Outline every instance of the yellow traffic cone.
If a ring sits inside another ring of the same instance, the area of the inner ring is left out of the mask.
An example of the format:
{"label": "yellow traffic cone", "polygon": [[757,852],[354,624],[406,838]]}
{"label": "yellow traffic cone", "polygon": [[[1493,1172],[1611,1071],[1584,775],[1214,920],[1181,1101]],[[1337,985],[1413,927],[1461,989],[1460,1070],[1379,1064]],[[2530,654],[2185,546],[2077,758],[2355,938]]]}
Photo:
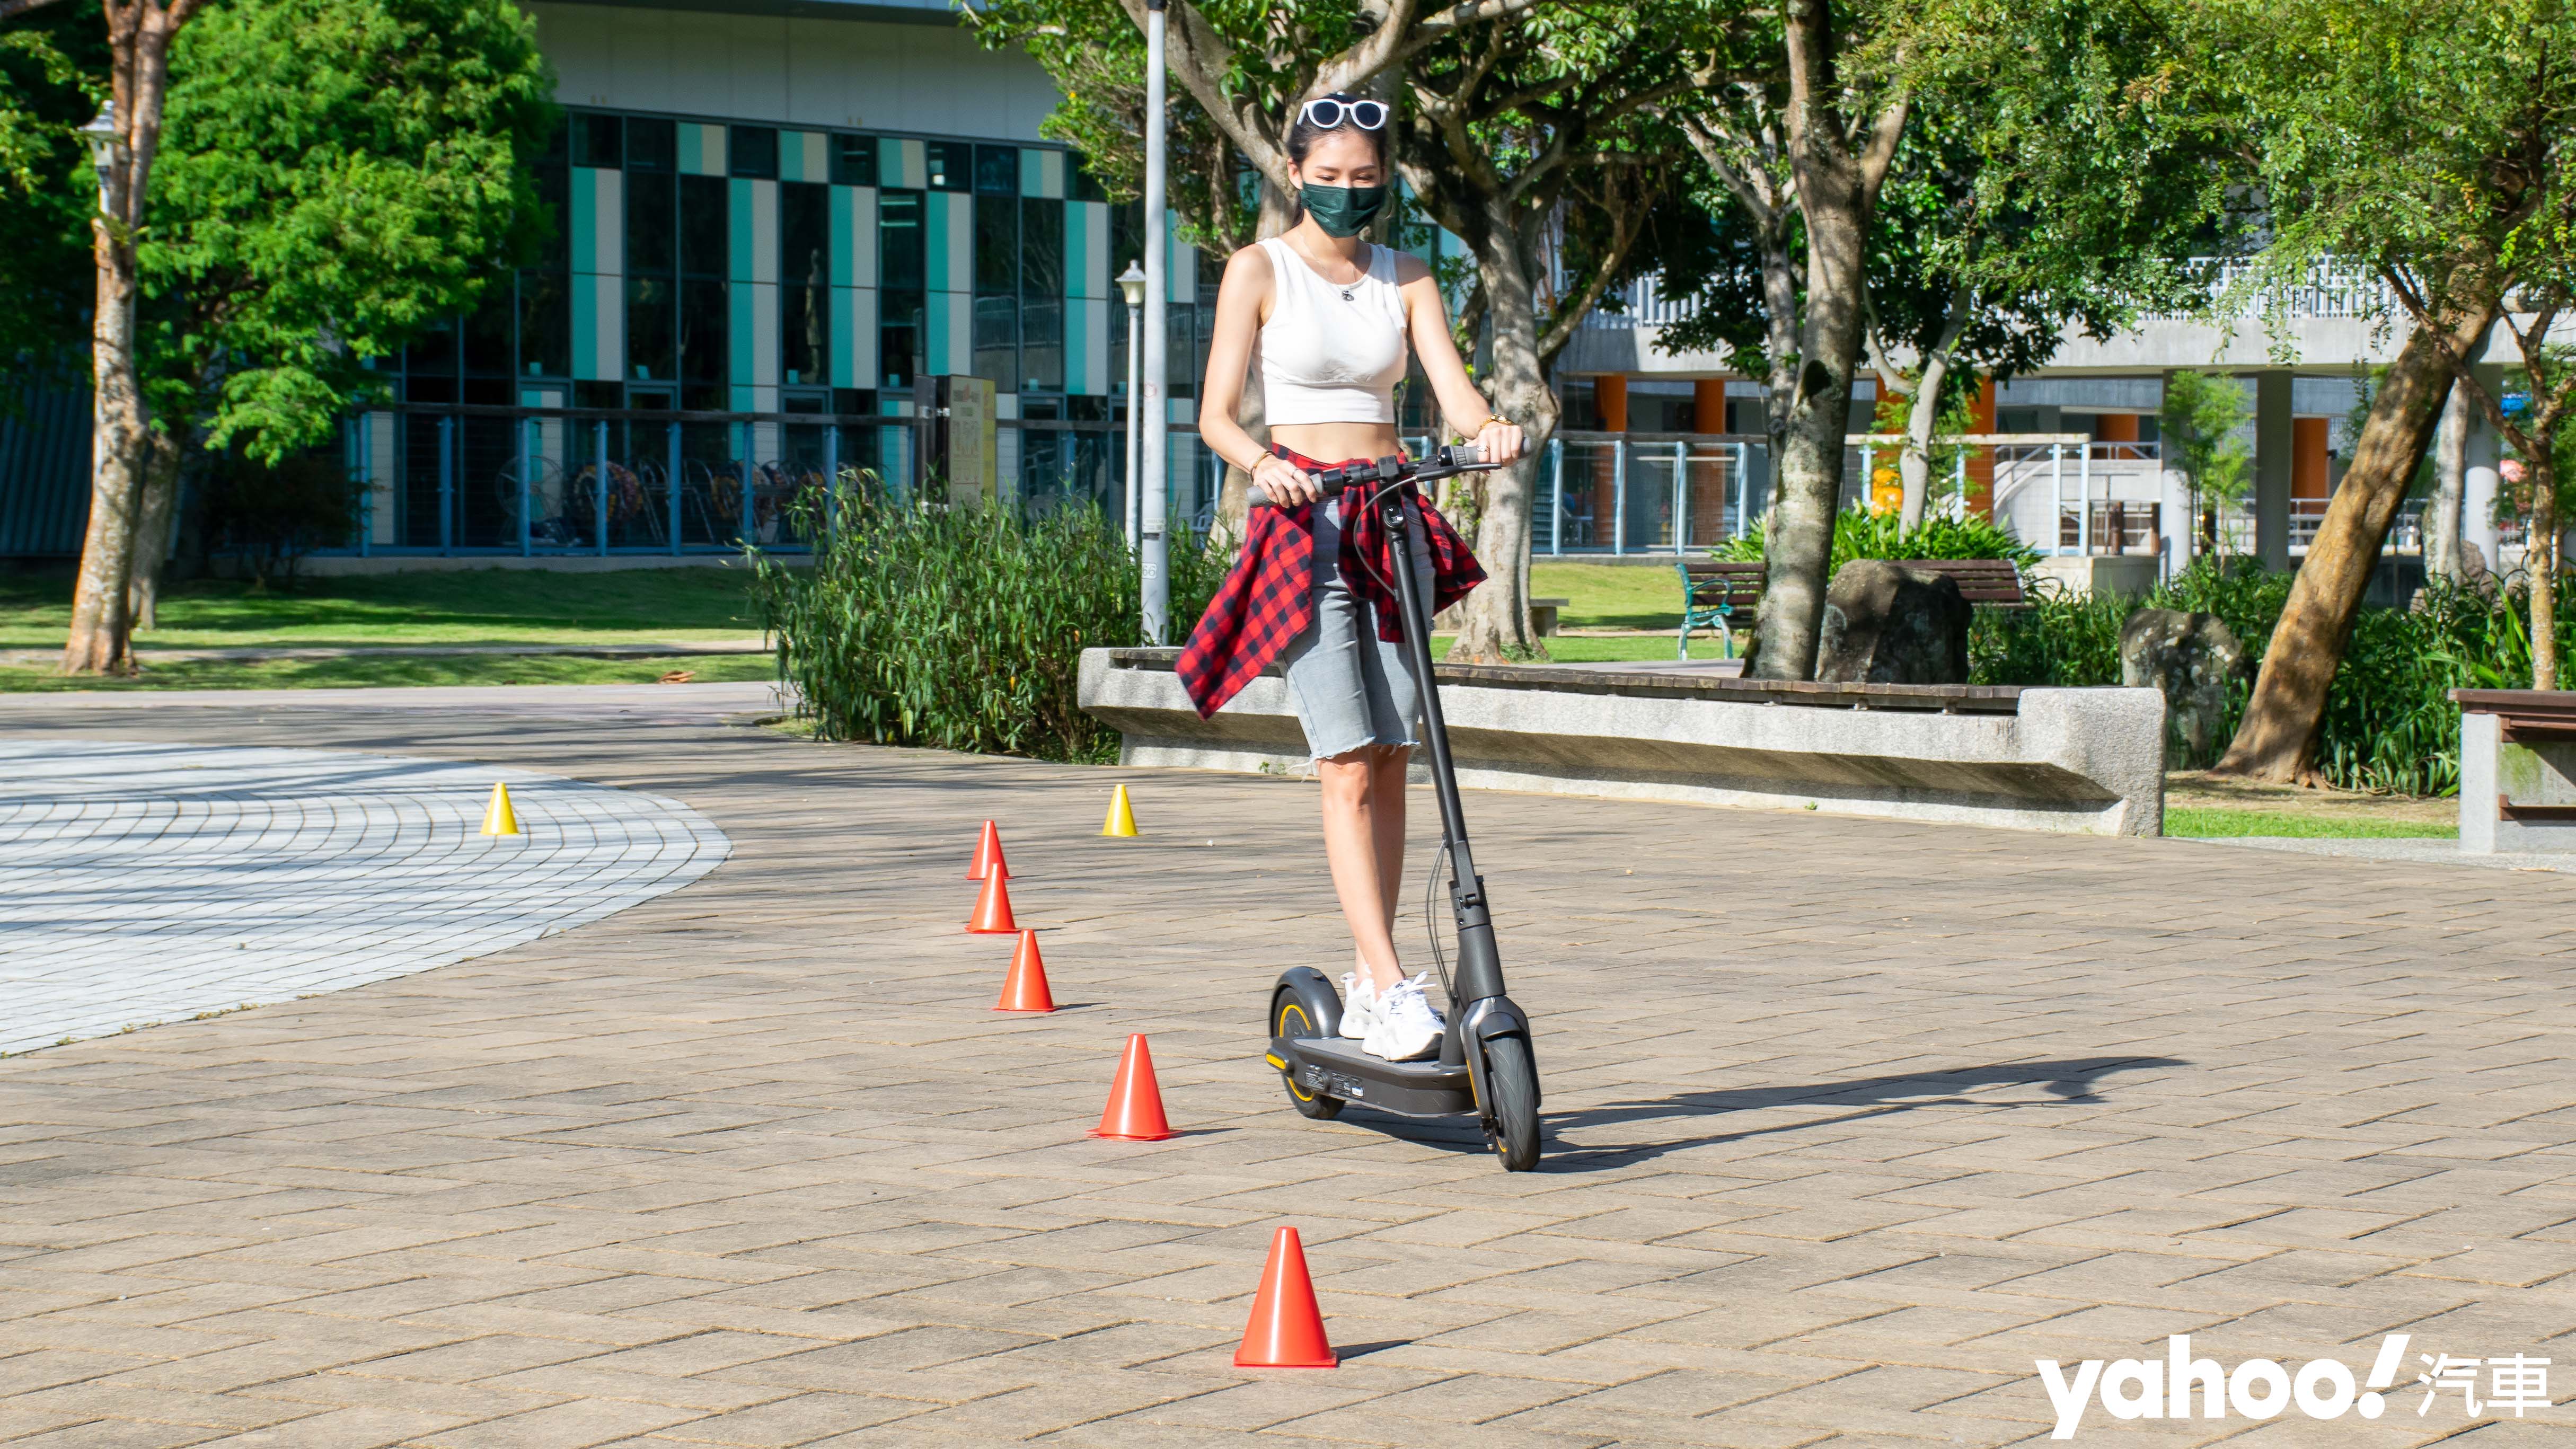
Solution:
{"label": "yellow traffic cone", "polygon": [[518,835],[522,833],[518,824],[505,784],[496,783],[482,828],[481,833],[488,836]]}
{"label": "yellow traffic cone", "polygon": [[1112,800],[1100,835],[1104,837],[1134,837],[1139,836],[1127,788],[1121,783],[1115,787]]}

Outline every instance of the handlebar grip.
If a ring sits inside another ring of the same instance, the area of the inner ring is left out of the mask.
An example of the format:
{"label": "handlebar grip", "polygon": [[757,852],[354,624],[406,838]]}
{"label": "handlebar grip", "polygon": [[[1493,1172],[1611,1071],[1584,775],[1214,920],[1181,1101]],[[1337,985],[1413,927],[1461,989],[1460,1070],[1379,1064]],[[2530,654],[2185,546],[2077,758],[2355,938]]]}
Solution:
{"label": "handlebar grip", "polygon": [[1484,460],[1480,449],[1472,443],[1453,446],[1444,450],[1449,462],[1461,465],[1480,465]]}

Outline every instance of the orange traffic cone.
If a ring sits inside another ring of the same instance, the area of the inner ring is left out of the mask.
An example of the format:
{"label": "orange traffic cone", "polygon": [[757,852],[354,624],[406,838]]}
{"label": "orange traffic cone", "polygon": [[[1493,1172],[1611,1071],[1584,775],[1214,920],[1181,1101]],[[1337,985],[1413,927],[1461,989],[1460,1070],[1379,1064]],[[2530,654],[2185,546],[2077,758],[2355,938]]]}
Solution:
{"label": "orange traffic cone", "polygon": [[995,1009],[1002,1012],[1031,1013],[1050,1013],[1055,1009],[1034,930],[1020,931],[1019,944]]}
{"label": "orange traffic cone", "polygon": [[1338,1360],[1329,1344],[1296,1228],[1283,1226],[1277,1230],[1253,1305],[1247,1329],[1234,1359],[1235,1366],[1274,1368],[1336,1368]]}
{"label": "orange traffic cone", "polygon": [[966,930],[974,934],[1008,934],[1017,932],[1005,883],[1007,872],[998,868],[987,873],[978,901]]}
{"label": "orange traffic cone", "polygon": [[985,880],[989,869],[998,868],[1005,877],[1009,874],[995,822],[988,819],[984,824],[971,868],[965,879],[976,881]]}
{"label": "orange traffic cone", "polygon": [[1130,1037],[1100,1123],[1089,1135],[1105,1139],[1135,1141],[1158,1141],[1173,1137],[1163,1109],[1145,1035],[1135,1034]]}

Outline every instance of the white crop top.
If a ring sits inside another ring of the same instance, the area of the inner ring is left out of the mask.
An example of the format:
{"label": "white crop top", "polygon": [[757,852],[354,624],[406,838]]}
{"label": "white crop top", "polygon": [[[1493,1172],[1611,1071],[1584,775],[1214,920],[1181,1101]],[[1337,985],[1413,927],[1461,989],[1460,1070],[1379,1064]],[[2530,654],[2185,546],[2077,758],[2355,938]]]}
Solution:
{"label": "white crop top", "polygon": [[1347,287],[1327,281],[1280,238],[1261,240],[1275,276],[1272,315],[1260,330],[1256,350],[1264,388],[1264,411],[1268,424],[1344,422],[1394,423],[1393,387],[1404,375],[1407,359],[1406,317],[1395,274],[1393,251],[1372,243],[1367,273]]}

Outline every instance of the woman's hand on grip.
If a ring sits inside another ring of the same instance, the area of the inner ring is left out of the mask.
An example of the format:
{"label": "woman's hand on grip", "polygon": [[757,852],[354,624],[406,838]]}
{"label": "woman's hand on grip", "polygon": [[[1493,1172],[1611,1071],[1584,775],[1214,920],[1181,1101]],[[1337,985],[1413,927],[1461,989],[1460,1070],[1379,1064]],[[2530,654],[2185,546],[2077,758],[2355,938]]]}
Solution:
{"label": "woman's hand on grip", "polygon": [[1261,489],[1274,505],[1285,507],[1314,501],[1322,495],[1314,477],[1272,453],[1261,458],[1251,470],[1251,484]]}

